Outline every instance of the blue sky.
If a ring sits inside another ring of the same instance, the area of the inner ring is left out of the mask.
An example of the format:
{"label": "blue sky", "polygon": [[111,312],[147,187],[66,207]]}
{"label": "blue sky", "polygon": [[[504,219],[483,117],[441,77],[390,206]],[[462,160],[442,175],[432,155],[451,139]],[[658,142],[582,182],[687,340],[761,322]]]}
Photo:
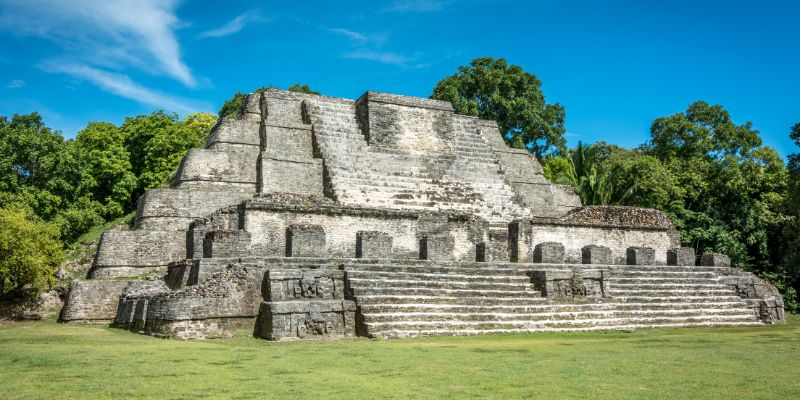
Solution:
{"label": "blue sky", "polygon": [[46,123],[72,138],[87,122],[101,120],[119,123],[126,117],[163,108],[183,115],[195,111],[214,111],[236,91],[248,91],[267,84],[283,87],[304,82],[327,95],[355,98],[368,89],[418,96],[428,96],[436,82],[477,56],[503,57],[538,76],[548,101],[566,106],[568,143],[605,141],[631,147],[647,141],[652,119],[682,111],[691,101],[702,100],[725,106],[737,123],[750,121],[761,131],[764,142],[785,156],[798,150],[788,138],[789,126],[800,121],[800,28],[800,2],[688,1],[483,1],[479,0],[295,1],[234,1],[230,2],[153,0],[86,1],[50,0],[0,0],[0,115],[40,111]]}

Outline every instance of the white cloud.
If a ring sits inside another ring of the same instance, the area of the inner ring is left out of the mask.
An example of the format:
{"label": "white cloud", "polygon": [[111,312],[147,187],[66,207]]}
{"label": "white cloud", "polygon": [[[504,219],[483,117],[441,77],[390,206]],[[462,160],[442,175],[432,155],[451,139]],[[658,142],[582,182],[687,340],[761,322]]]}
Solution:
{"label": "white cloud", "polygon": [[114,1],[100,0],[0,0],[2,11],[0,15],[0,30],[5,30],[19,36],[30,36],[51,40],[60,46],[69,58],[77,62],[120,70],[130,66],[153,74],[165,75],[177,80],[188,87],[195,87],[197,83],[189,68],[182,60],[179,44],[174,33],[182,24],[175,14],[178,0],[118,0]]}
{"label": "white cloud", "polygon": [[354,40],[359,41],[367,41],[368,39],[367,35],[363,34],[364,33],[357,32],[342,28],[329,28],[330,31],[347,37]]}
{"label": "white cloud", "polygon": [[232,20],[218,28],[202,32],[198,37],[205,38],[211,38],[228,36],[240,32],[248,23],[263,21],[265,20],[257,10],[252,10],[238,16]]}
{"label": "white cloud", "polygon": [[386,7],[383,11],[386,12],[396,12],[400,13],[413,12],[429,12],[441,10],[450,1],[444,0],[395,0]]}
{"label": "white cloud", "polygon": [[12,89],[16,89],[24,87],[26,82],[23,80],[19,79],[15,79],[10,81],[9,81],[6,87]]}
{"label": "white cloud", "polygon": [[212,109],[210,105],[197,103],[190,100],[168,95],[143,86],[134,82],[126,75],[105,71],[85,65],[75,64],[57,64],[53,63],[43,66],[47,70],[53,72],[64,73],[77,78],[91,82],[106,91],[121,97],[136,101],[138,103],[184,114]]}
{"label": "white cloud", "polygon": [[344,58],[369,60],[381,63],[401,66],[405,66],[411,59],[411,58],[392,52],[376,51],[364,49],[358,49],[344,54]]}

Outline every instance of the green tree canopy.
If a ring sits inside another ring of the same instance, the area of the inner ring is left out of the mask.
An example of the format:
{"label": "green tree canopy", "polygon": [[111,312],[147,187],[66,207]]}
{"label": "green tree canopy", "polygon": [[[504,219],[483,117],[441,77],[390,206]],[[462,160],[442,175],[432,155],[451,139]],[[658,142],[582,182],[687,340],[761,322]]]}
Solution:
{"label": "green tree canopy", "polygon": [[452,102],[456,113],[497,121],[500,130],[508,144],[514,147],[527,149],[541,159],[546,155],[566,152],[565,130],[564,126],[565,110],[559,103],[548,104],[541,89],[541,82],[532,74],[515,65],[509,65],[505,59],[496,59],[485,57],[475,59],[467,66],[459,66],[458,72],[439,81],[433,91],[431,98]]}
{"label": "green tree canopy", "polygon": [[130,154],[132,170],[138,177],[138,186],[141,191],[156,187],[167,182],[172,174],[177,168],[182,158],[190,148],[202,146],[215,120],[210,114],[194,114],[189,116],[183,121],[179,120],[177,114],[169,114],[163,111],[157,111],[148,115],[141,115],[126,119],[120,128],[125,138],[125,144]]}
{"label": "green tree canopy", "polygon": [[40,115],[36,112],[26,115],[15,114],[11,119],[0,115],[0,193],[0,206],[12,203],[24,205],[30,208],[38,215],[46,219],[50,218],[59,211],[78,199],[81,194],[82,171],[77,153],[61,134],[46,127]]}
{"label": "green tree canopy", "polygon": [[107,219],[111,219],[121,216],[129,205],[137,184],[136,176],[133,172],[129,153],[125,147],[125,136],[119,128],[109,122],[90,122],[87,127],[82,130],[77,134],[76,143],[85,173],[85,186],[91,194],[91,199],[103,205],[103,216]]}
{"label": "green tree canopy", "polygon": [[771,148],[763,146],[759,133],[749,122],[739,125],[734,124],[729,114],[722,106],[696,102],[689,105],[686,112],[656,119],[651,126],[651,139],[643,148],[644,152],[657,158],[671,171],[683,193],[683,202],[674,205],[670,211],[682,229],[683,241],[704,252],[715,251],[729,254],[738,266],[759,271],[774,271],[778,263],[775,252],[771,251],[770,241],[787,219],[781,208],[784,201],[787,178],[786,170],[780,156]]}
{"label": "green tree canopy", "polygon": [[36,217],[28,215],[23,210],[12,208],[0,208],[0,297],[28,288],[37,291],[45,288],[53,282],[53,272],[63,260],[62,243],[58,240],[59,234],[57,227],[39,221]]}

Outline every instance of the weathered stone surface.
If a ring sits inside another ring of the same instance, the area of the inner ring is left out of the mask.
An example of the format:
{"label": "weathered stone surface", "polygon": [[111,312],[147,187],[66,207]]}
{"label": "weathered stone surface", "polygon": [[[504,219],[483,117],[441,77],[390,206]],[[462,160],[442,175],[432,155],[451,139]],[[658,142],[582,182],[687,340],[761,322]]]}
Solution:
{"label": "weathered stone surface", "polygon": [[701,266],[726,267],[731,267],[731,261],[729,256],[722,254],[712,253],[708,253],[702,255],[700,263]]}
{"label": "weathered stone surface", "polygon": [[221,119],[218,123],[212,130],[207,140],[206,145],[207,148],[245,148],[249,146],[259,147],[261,143],[260,134],[260,120]]}
{"label": "weathered stone surface", "polygon": [[614,264],[627,264],[626,250],[630,247],[649,247],[654,249],[656,256],[655,261],[659,264],[666,264],[666,258],[667,250],[673,247],[668,229],[662,228],[633,227],[569,223],[560,221],[535,219],[530,222],[530,227],[523,227],[524,234],[518,240],[523,240],[523,243],[516,244],[522,254],[532,253],[535,244],[545,242],[558,242],[564,245],[566,262],[575,263],[582,263],[582,247],[591,244],[606,246],[612,250]]}
{"label": "weathered stone surface", "polygon": [[60,319],[65,322],[107,323],[113,321],[117,313],[117,308],[122,291],[133,282],[130,281],[96,280],[76,280],[71,282],[68,296],[61,313]]}
{"label": "weathered stone surface", "polygon": [[447,233],[441,234],[427,235],[420,240],[420,259],[423,260],[434,260],[432,261],[452,260],[453,250],[455,246],[455,241],[452,235]]}
{"label": "weathered stone surface", "polygon": [[260,181],[258,187],[259,193],[279,193],[284,192],[323,196],[322,162],[318,159],[294,160],[287,160],[270,158],[262,154],[260,161],[261,167]]}
{"label": "weathered stone surface", "polygon": [[140,275],[157,268],[164,269],[171,262],[186,258],[186,233],[173,231],[106,231],[101,238],[90,276],[94,278],[110,278],[124,276]]}
{"label": "weathered stone surface", "polygon": [[253,167],[257,162],[259,154],[259,149],[255,147],[251,149],[234,151],[214,149],[190,149],[182,161],[177,172],[175,182],[177,188],[184,189],[218,190],[222,188],[236,190],[252,193],[256,191],[257,177],[257,170]]}
{"label": "weathered stone surface", "polygon": [[564,246],[560,243],[556,242],[546,242],[537,244],[534,249],[533,258],[533,263],[563,263],[565,260]]}
{"label": "weathered stone surface", "polygon": [[648,247],[629,247],[626,251],[626,257],[628,265],[656,265],[655,256],[655,249]]}
{"label": "weathered stone surface", "polygon": [[345,299],[344,284],[344,272],[340,270],[333,270],[323,269],[317,270],[287,269],[274,269],[268,271],[265,278],[269,283],[263,296],[268,302],[311,299],[318,300]]}
{"label": "weathered stone surface", "polygon": [[250,255],[251,236],[249,232],[242,230],[224,230],[218,229],[207,232],[203,245],[203,257],[208,258],[221,258],[246,257]]}
{"label": "weathered stone surface", "polygon": [[608,247],[596,245],[588,245],[582,248],[582,260],[583,264],[613,264],[612,250]]}
{"label": "weathered stone surface", "polygon": [[586,206],[574,209],[564,216],[561,221],[568,223],[581,224],[627,226],[641,228],[657,228],[670,229],[674,227],[666,214],[658,210],[652,209],[634,207],[616,206]]}
{"label": "weathered stone surface", "polygon": [[392,246],[393,240],[391,236],[383,232],[377,231],[359,231],[356,236],[356,258],[374,258],[383,259],[392,257]]}
{"label": "weathered stone surface", "polygon": [[286,257],[317,257],[324,256],[326,247],[325,232],[321,225],[307,224],[294,224],[287,227],[286,238]]}
{"label": "weathered stone surface", "polygon": [[734,268],[726,267],[723,275],[720,279],[720,283],[727,285],[736,292],[736,294],[747,302],[748,306],[759,320],[765,323],[777,323],[785,321],[785,315],[783,297],[775,286],[749,272]]}
{"label": "weathered stone surface", "polygon": [[667,265],[686,266],[692,266],[696,265],[696,256],[694,248],[690,247],[681,247],[677,248],[671,249],[667,251]]}
{"label": "weathered stone surface", "polygon": [[146,230],[187,230],[194,220],[206,217],[222,208],[235,205],[243,201],[253,197],[254,193],[243,192],[239,190],[225,190],[221,189],[213,191],[200,190],[150,189],[138,201],[135,223],[135,228]]}
{"label": "weathered stone surface", "polygon": [[270,340],[282,340],[342,337],[355,335],[355,313],[356,307],[353,301],[332,300],[322,301],[266,302],[262,303],[257,322],[255,336]]}
{"label": "weathered stone surface", "polygon": [[531,275],[532,281],[536,289],[541,291],[542,295],[553,301],[561,303],[578,303],[601,300],[609,296],[608,280],[610,276],[610,271],[602,269],[585,269],[581,270],[534,270]]}

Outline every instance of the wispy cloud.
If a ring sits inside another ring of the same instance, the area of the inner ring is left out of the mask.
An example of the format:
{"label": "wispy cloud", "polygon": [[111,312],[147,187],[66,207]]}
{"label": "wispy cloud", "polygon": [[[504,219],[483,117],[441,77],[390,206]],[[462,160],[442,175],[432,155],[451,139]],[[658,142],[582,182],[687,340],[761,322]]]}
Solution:
{"label": "wispy cloud", "polygon": [[25,81],[20,79],[15,79],[10,81],[9,81],[6,87],[12,89],[16,89],[21,88],[25,86]]}
{"label": "wispy cloud", "polygon": [[412,61],[412,58],[394,52],[384,51],[376,51],[365,49],[359,49],[344,54],[343,58],[356,59],[360,59],[378,62],[381,63],[402,66],[406,66],[408,62]]}
{"label": "wispy cloud", "polygon": [[105,71],[85,65],[75,64],[64,64],[49,63],[42,66],[47,71],[67,74],[73,77],[88,81],[106,91],[121,97],[129,99],[145,105],[164,109],[184,114],[211,109],[210,105],[197,103],[187,99],[171,96],[148,88],[134,82],[126,75]]}
{"label": "wispy cloud", "polygon": [[179,45],[174,32],[182,24],[175,14],[178,0],[118,0],[114,1],[92,0],[65,1],[61,0],[0,0],[2,7],[0,18],[0,29],[22,37],[29,36],[51,40],[61,47],[67,57],[74,61],[90,65],[116,69],[132,67],[152,74],[168,76],[189,87],[196,87],[197,81],[187,65],[183,62]]}
{"label": "wispy cloud", "polygon": [[329,28],[330,31],[347,37],[354,40],[359,41],[367,41],[369,37],[365,34],[361,33],[342,28]]}
{"label": "wispy cloud", "polygon": [[442,10],[444,6],[451,2],[447,0],[395,0],[382,10],[385,12],[395,12],[399,13],[418,12],[430,12]]}
{"label": "wispy cloud", "polygon": [[200,33],[199,37],[204,38],[215,38],[228,36],[240,32],[247,24],[264,21],[267,19],[261,16],[259,10],[251,10],[236,17],[220,27]]}

